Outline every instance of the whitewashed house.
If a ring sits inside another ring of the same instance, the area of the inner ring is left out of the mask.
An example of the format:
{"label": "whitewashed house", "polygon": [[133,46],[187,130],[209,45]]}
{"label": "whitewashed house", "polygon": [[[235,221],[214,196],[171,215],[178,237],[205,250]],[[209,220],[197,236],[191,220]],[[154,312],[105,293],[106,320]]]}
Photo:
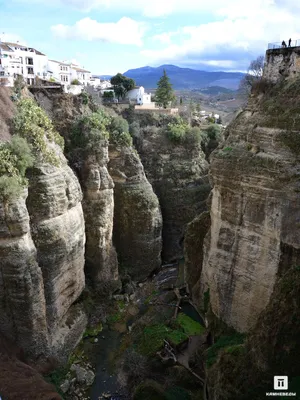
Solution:
{"label": "whitewashed house", "polygon": [[96,88],[100,88],[101,83],[101,79],[100,78],[95,76],[91,76],[90,78],[89,85],[95,88],[96,90]]}
{"label": "whitewashed house", "polygon": [[145,93],[145,91],[144,87],[140,86],[141,87],[137,87],[127,92],[126,97],[130,102],[134,102],[139,105],[148,104],[152,103],[151,102],[151,93]]}
{"label": "whitewashed house", "polygon": [[4,42],[0,42],[0,75],[8,79],[13,84],[14,78],[18,75],[22,75],[29,86],[30,85],[34,85],[36,77],[45,78],[48,72],[48,59],[46,55],[33,48],[22,45],[18,43]]}
{"label": "whitewashed house", "polygon": [[70,65],[71,77],[71,84],[73,80],[78,80],[82,85],[86,86],[89,84],[91,76],[91,72],[82,68],[77,65],[71,63]]}
{"label": "whitewashed house", "polygon": [[56,80],[54,81],[61,84],[64,86],[66,86],[70,85],[71,81],[71,72],[70,65],[59,61],[53,60],[49,60],[48,65],[48,75],[49,73],[48,79]]}

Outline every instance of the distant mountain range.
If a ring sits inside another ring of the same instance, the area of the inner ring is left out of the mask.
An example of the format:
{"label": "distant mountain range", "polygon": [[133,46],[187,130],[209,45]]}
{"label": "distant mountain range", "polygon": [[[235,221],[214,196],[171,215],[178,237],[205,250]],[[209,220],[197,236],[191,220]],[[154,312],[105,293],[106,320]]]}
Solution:
{"label": "distant mountain range", "polygon": [[[163,65],[158,67],[152,67],[148,66],[129,70],[123,73],[124,75],[135,80],[136,84],[139,86],[143,86],[147,89],[152,89],[156,88],[158,80],[162,76],[164,68],[165,69],[175,90],[192,89],[201,89],[213,86],[214,87],[219,87],[231,90],[235,90],[238,89],[239,83],[245,74],[237,72],[226,72],[220,71],[216,72],[204,71],[187,68],[183,68],[172,65]],[[113,75],[99,75],[100,79],[110,79]]]}
{"label": "distant mountain range", "polygon": [[243,78],[244,74],[237,72],[211,72],[191,69],[189,68],[182,68],[172,65],[163,65],[155,68],[147,66],[142,68],[132,69],[125,72],[124,75],[135,80],[136,84],[140,86],[143,86],[147,89],[156,88],[158,80],[162,76],[164,68],[166,70],[174,89],[199,89],[212,86],[219,86],[228,89],[235,90],[238,88],[240,80]]}

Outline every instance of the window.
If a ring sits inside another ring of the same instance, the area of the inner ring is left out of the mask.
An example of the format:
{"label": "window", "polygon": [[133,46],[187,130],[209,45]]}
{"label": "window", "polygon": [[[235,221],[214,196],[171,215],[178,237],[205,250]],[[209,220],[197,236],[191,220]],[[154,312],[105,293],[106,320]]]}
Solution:
{"label": "window", "polygon": [[29,57],[27,57],[26,60],[26,64],[29,65],[33,65],[33,58]]}
{"label": "window", "polygon": [[27,67],[27,73],[30,74],[34,74],[34,72],[32,67]]}
{"label": "window", "polygon": [[23,57],[19,57],[21,63],[23,63]]}
{"label": "window", "polygon": [[64,82],[68,82],[68,76],[66,75],[61,75],[61,81]]}

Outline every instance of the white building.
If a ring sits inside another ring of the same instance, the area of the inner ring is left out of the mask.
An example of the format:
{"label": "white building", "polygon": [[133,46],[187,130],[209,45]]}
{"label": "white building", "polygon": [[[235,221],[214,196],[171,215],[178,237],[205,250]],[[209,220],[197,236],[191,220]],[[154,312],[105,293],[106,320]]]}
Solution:
{"label": "white building", "polygon": [[9,79],[10,83],[18,75],[22,75],[27,83],[27,84],[31,85],[35,83],[35,79],[37,76],[43,79],[47,76],[48,66],[48,59],[46,55],[35,49],[16,43],[4,42],[0,42],[0,75]]}
{"label": "white building", "polygon": [[71,84],[73,80],[78,80],[82,85],[86,86],[89,84],[91,76],[91,72],[82,68],[77,65],[71,63],[70,65],[71,77]]}
{"label": "white building", "polygon": [[95,76],[91,76],[90,78],[89,85],[95,88],[96,90],[96,88],[100,88],[101,80],[100,78]]}
{"label": "white building", "polygon": [[70,62],[62,62],[54,60],[48,60],[47,56],[36,49],[22,45],[18,43],[2,42],[0,40],[0,83],[9,86],[13,86],[13,82],[17,75],[22,75],[28,85],[32,85],[36,83],[36,77],[47,80],[52,80],[63,85],[65,89],[72,84],[72,80],[78,80],[81,85],[85,86],[89,84],[91,75],[90,71],[88,71]]}
{"label": "white building", "polygon": [[54,80],[59,83],[65,86],[70,85],[71,81],[71,70],[70,65],[59,61],[53,60],[49,60],[48,65],[48,72],[49,74],[48,78]]}
{"label": "white building", "polygon": [[140,86],[141,87],[137,87],[127,92],[126,97],[129,101],[132,101],[139,105],[148,104],[152,103],[151,102],[151,93],[145,93],[145,91],[144,87]]}

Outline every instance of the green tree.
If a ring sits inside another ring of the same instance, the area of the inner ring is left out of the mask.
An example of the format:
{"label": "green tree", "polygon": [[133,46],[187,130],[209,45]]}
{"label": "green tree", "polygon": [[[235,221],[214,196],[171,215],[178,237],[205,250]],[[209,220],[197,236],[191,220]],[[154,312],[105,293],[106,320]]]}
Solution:
{"label": "green tree", "polygon": [[104,92],[102,96],[104,100],[112,100],[114,97],[114,92],[112,91],[106,91],[108,92]]}
{"label": "green tree", "polygon": [[174,101],[176,97],[175,96],[173,89],[168,76],[167,75],[165,70],[164,69],[163,74],[163,75],[159,80],[157,84],[157,89],[155,95],[156,100],[157,104],[166,108],[170,103]]}
{"label": "green tree", "polygon": [[112,77],[110,81],[114,88],[115,93],[118,98],[118,99],[123,98],[125,97],[126,93],[134,88],[136,84],[134,80],[130,78],[128,78],[120,73],[119,73]]}
{"label": "green tree", "polygon": [[180,98],[180,105],[184,104],[183,103],[183,100],[181,96]]}

